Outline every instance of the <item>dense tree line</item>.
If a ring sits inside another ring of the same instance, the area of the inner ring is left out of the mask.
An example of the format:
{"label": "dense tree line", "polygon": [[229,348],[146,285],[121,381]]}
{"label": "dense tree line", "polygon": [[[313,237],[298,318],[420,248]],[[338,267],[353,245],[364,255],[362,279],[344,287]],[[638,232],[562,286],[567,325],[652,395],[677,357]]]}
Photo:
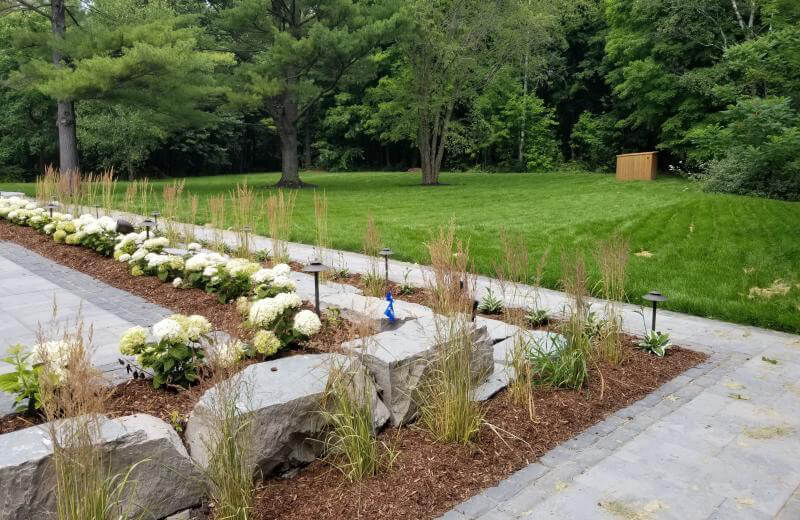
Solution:
{"label": "dense tree line", "polygon": [[30,179],[47,164],[87,171],[113,167],[123,176],[183,175],[281,169],[283,186],[301,185],[299,169],[420,169],[423,184],[437,183],[441,168],[516,171],[548,170],[568,161],[595,170],[612,168],[616,153],[659,149],[662,169],[701,178],[709,189],[791,199],[800,199],[800,3],[793,0],[351,0],[101,0],[74,3],[70,0],[0,0],[0,178]]}

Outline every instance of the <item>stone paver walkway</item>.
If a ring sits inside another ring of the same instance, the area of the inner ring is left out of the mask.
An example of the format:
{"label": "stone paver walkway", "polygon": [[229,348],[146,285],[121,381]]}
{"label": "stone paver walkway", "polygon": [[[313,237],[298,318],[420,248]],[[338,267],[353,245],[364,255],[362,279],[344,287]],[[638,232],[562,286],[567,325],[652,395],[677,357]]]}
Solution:
{"label": "stone paver walkway", "polygon": [[[135,325],[149,326],[172,312],[129,293],[107,285],[89,276],[54,262],[16,244],[0,241],[0,358],[5,357],[9,346],[19,343],[29,346],[36,342],[40,326],[50,339],[58,339],[64,332],[65,327],[72,331],[78,317],[82,318],[85,333],[92,326],[92,361],[112,377],[119,376],[120,366],[117,362],[119,337],[126,329]],[[9,412],[11,401],[8,395],[0,393],[0,414]],[[0,373],[7,372],[11,366],[0,361]],[[57,315],[53,318],[54,301],[57,306]]]}

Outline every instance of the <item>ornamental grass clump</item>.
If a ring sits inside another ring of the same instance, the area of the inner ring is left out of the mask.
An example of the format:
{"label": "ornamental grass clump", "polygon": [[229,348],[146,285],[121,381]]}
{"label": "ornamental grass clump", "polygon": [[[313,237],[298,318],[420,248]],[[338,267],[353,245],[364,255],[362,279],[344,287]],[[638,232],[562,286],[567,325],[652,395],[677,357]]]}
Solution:
{"label": "ornamental grass clump", "polygon": [[269,197],[266,202],[266,206],[269,223],[269,230],[272,243],[272,257],[275,262],[289,262],[288,243],[290,238],[293,212],[297,194],[296,190],[286,195],[283,190],[279,190]]}
{"label": "ornamental grass clump", "polygon": [[373,216],[370,212],[367,217],[367,222],[363,239],[363,252],[369,259],[369,267],[368,272],[362,275],[362,281],[364,285],[364,293],[369,296],[380,297],[384,296],[386,288],[384,276],[380,274],[380,260],[378,256],[381,249],[381,241],[380,234]]}
{"label": "ornamental grass clump", "polygon": [[225,369],[215,370],[215,378],[218,382],[207,400],[208,416],[211,422],[208,435],[204,440],[209,456],[208,466],[201,469],[205,477],[209,497],[214,504],[215,518],[230,520],[248,520],[253,517],[253,505],[255,493],[254,478],[254,445],[252,416],[242,413],[239,403],[248,399],[251,395],[252,385],[250,381],[245,380],[241,374],[234,374],[231,365]]}
{"label": "ornamental grass clump", "polygon": [[198,315],[187,316],[176,314],[157,322],[152,328],[153,340],[149,338],[148,330],[142,327],[133,327],[123,334],[120,341],[120,353],[125,356],[136,356],[135,364],[120,360],[121,364],[127,365],[129,370],[134,370],[137,375],[152,375],[153,388],[159,388],[165,385],[171,387],[189,387],[199,379],[205,356],[202,340],[208,340],[207,335],[211,330],[211,325],[205,317]]}
{"label": "ornamental grass clump", "polygon": [[256,200],[253,190],[249,188],[246,181],[241,184],[237,184],[234,190],[229,194],[232,210],[233,208],[233,228],[236,234],[237,240],[236,254],[240,257],[252,259],[251,240],[252,231],[255,226]]}
{"label": "ornamental grass clump", "polygon": [[605,319],[601,328],[595,338],[595,349],[600,358],[607,362],[617,365],[621,364],[625,359],[625,351],[623,343],[621,306],[625,296],[625,287],[626,271],[630,250],[628,242],[619,235],[615,235],[609,239],[599,243],[596,253],[596,258],[601,276],[600,282],[603,296],[605,300]]}
{"label": "ornamental grass clump", "polygon": [[321,413],[328,426],[324,441],[327,462],[340,471],[349,482],[356,482],[374,476],[392,465],[397,455],[389,446],[377,439],[373,411],[374,382],[356,356],[341,362],[340,358],[332,357],[329,375],[321,406]]}
{"label": "ornamental grass clump", "polygon": [[479,404],[473,400],[476,375],[473,365],[473,327],[468,314],[463,312],[457,315],[436,320],[436,336],[438,347],[428,367],[429,374],[417,392],[416,399],[419,410],[419,424],[439,441],[448,443],[469,444],[478,436],[484,413]]}
{"label": "ornamental grass clump", "polygon": [[469,248],[462,241],[455,238],[455,224],[452,220],[449,225],[439,227],[438,231],[426,245],[431,259],[432,277],[427,280],[430,295],[428,304],[436,313],[451,316],[461,313],[472,313],[474,288],[476,278],[470,272]]}
{"label": "ornamental grass clump", "polygon": [[[83,322],[78,317],[73,330],[64,330],[59,339],[53,340],[49,337],[58,337],[55,320],[49,335],[41,327],[37,335],[39,344],[36,350],[42,368],[39,377],[42,413],[48,421],[45,427],[52,450],[52,466],[55,477],[56,519],[71,520],[133,518],[143,517],[136,506],[135,485],[130,477],[136,465],[117,473],[113,472],[105,454],[95,441],[101,436],[101,427],[106,418],[102,414],[111,390],[90,360],[91,327],[84,338]],[[58,310],[54,305],[54,318]]]}

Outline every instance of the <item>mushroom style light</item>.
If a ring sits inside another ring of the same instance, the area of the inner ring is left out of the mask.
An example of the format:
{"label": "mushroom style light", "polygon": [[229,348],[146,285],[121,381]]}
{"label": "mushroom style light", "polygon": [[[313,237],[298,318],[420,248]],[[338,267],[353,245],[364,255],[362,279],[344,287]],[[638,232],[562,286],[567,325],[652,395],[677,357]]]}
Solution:
{"label": "mushroom style light", "polygon": [[309,273],[313,273],[314,277],[315,297],[315,311],[318,316],[320,316],[319,291],[319,273],[327,271],[331,268],[323,264],[317,259],[313,260],[307,265],[303,267],[302,272]]}
{"label": "mushroom style light", "polygon": [[389,248],[383,248],[378,254],[383,257],[385,261],[385,280],[388,286],[389,277],[388,276],[388,261],[390,256],[393,255],[393,251]]}
{"label": "mushroom style light", "polygon": [[50,219],[52,219],[53,215],[53,210],[58,207],[58,202],[54,200],[45,205],[48,210]]}
{"label": "mushroom style light", "polygon": [[94,205],[96,212],[96,218],[100,219],[99,218],[99,214],[100,204],[96,204]]}
{"label": "mushroom style light", "polygon": [[150,219],[145,219],[142,224],[145,228],[146,232],[146,239],[150,239],[150,229],[154,227],[155,225],[154,221]]}
{"label": "mushroom style light", "polygon": [[656,318],[657,306],[658,302],[663,302],[668,299],[658,291],[653,290],[644,295],[643,298],[644,300],[652,302],[652,322],[651,327],[654,332],[656,329]]}
{"label": "mushroom style light", "polygon": [[162,215],[161,214],[159,211],[154,211],[150,214],[153,218],[154,226],[156,226],[157,228],[158,222],[158,217]]}

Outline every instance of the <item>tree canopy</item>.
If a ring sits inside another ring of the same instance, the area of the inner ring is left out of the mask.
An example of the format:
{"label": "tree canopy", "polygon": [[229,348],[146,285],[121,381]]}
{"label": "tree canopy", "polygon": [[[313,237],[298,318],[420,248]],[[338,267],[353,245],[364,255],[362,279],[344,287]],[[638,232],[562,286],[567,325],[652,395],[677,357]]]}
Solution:
{"label": "tree canopy", "polygon": [[5,0],[0,6],[0,177],[29,179],[49,163],[88,170],[114,167],[129,177],[281,169],[283,186],[301,186],[300,163],[307,168],[348,169],[420,169],[422,184],[437,184],[440,169],[548,170],[570,162],[592,169],[609,169],[620,152],[659,150],[662,169],[702,180],[709,189],[800,199],[800,155],[795,144],[800,106],[800,4],[792,0],[496,0],[490,2],[439,0],[211,0],[99,0],[88,3]]}

